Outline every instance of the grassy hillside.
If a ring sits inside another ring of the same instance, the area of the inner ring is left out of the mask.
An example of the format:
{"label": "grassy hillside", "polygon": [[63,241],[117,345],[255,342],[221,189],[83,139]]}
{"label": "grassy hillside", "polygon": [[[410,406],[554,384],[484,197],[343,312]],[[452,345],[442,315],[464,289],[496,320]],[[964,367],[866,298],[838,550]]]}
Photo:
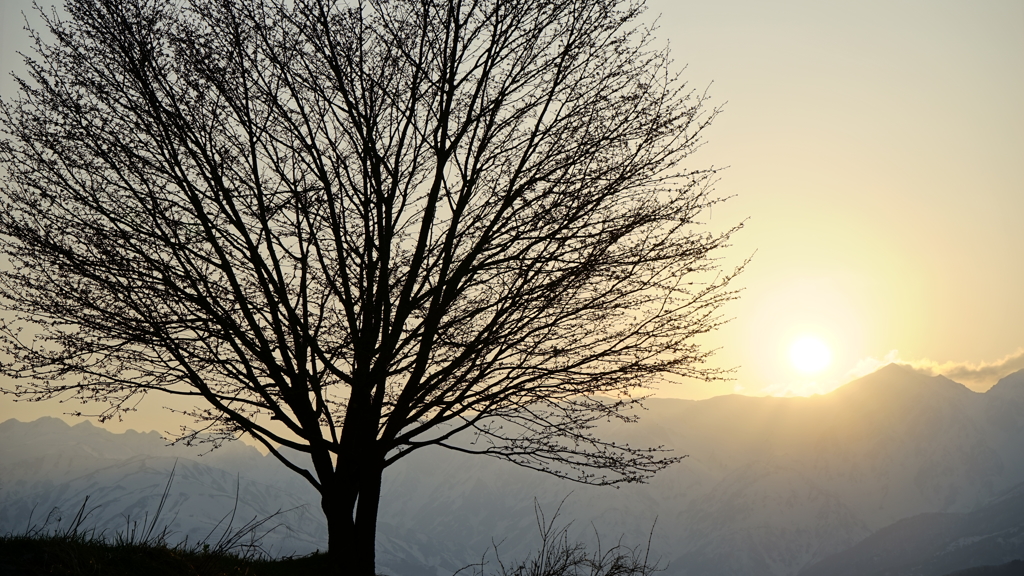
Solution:
{"label": "grassy hillside", "polygon": [[[154,532],[160,508],[149,526],[116,533],[111,540],[94,529],[82,528],[88,514],[84,503],[69,525],[63,528],[30,528],[25,534],[0,536],[0,576],[137,576],[268,576],[331,573],[334,567],[327,555],[319,552],[305,556],[273,558],[262,548],[256,531],[267,519],[251,522],[219,539],[212,546],[205,541],[167,545],[167,528]],[[571,524],[560,520],[560,508],[547,517],[535,501],[535,512],[541,543],[538,551],[511,562],[502,559],[497,544],[477,563],[469,565],[457,572],[467,576],[649,576],[662,570],[657,560],[649,558],[649,545],[631,547],[619,543],[593,548],[570,539],[568,529]]]}
{"label": "grassy hillside", "polygon": [[326,572],[327,558],[324,554],[275,560],[247,558],[228,553],[205,551],[200,547],[190,549],[153,544],[129,544],[77,537],[47,536],[40,537],[8,536],[0,538],[0,574],[15,576],[56,575],[65,576],[136,576],[143,573],[149,576],[281,576],[297,574],[313,574]]}

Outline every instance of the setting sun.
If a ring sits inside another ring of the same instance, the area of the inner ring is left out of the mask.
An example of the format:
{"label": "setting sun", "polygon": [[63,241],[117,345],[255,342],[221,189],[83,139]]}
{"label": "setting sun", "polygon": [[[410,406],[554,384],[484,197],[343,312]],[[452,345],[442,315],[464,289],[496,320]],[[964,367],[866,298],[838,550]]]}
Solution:
{"label": "setting sun", "polygon": [[820,340],[814,337],[804,337],[795,341],[790,349],[790,358],[795,368],[801,372],[806,373],[816,373],[821,371],[830,365],[832,355],[828,347]]}

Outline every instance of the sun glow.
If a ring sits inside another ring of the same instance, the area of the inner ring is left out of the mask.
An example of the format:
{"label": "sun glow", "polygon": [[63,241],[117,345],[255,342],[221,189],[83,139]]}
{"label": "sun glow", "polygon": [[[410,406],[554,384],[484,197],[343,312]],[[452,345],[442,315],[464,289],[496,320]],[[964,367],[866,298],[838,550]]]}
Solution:
{"label": "sun glow", "polygon": [[809,374],[818,373],[828,367],[831,362],[832,356],[831,351],[820,339],[810,336],[806,336],[795,341],[790,349],[790,358],[793,365],[798,371]]}

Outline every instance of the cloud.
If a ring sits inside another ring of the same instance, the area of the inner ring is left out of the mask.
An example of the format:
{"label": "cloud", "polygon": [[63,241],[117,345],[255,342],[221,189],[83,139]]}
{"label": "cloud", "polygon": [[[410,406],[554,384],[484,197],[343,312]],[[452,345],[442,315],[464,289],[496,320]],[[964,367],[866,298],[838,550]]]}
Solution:
{"label": "cloud", "polygon": [[999,379],[1024,368],[1024,348],[1020,348],[1015,352],[993,362],[970,363],[966,362],[952,362],[940,363],[928,360],[901,362],[920,372],[931,375],[943,375],[950,379],[967,385],[973,389],[987,389],[996,383]]}
{"label": "cloud", "polygon": [[[773,384],[763,388],[760,393],[765,395],[786,397],[797,396],[810,396],[816,394],[826,394],[851,381],[870,374],[891,363],[899,364],[930,376],[942,375],[980,393],[986,391],[1001,378],[1024,368],[1024,347],[994,362],[973,363],[969,362],[949,362],[941,363],[927,359],[917,360],[907,360],[900,358],[898,350],[891,350],[881,358],[868,357],[860,360],[842,376],[828,379],[812,381],[797,381]],[[736,385],[734,393],[745,393],[744,387]]]}
{"label": "cloud", "polygon": [[899,359],[899,355],[897,350],[890,350],[885,356],[880,359],[870,357],[859,360],[850,370],[845,373],[842,379],[843,382],[848,382],[872,373],[885,366],[891,363],[907,364]]}
{"label": "cloud", "polygon": [[849,381],[871,373],[890,363],[897,363],[931,376],[942,375],[952,380],[963,384],[977,391],[987,390],[1001,378],[1024,368],[1024,347],[996,361],[975,363],[967,362],[946,362],[942,363],[927,359],[915,360],[906,360],[899,358],[898,350],[892,350],[881,359],[867,358],[860,360],[845,376],[845,380]]}

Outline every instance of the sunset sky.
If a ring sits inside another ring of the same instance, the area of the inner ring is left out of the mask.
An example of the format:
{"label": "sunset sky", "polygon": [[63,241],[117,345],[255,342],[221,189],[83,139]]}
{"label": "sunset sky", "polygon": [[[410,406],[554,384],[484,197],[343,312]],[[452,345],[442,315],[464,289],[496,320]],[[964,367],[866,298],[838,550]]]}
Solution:
{"label": "sunset sky", "polygon": [[[733,198],[707,216],[713,229],[749,220],[721,261],[727,270],[752,254],[753,260],[738,281],[743,296],[722,311],[734,320],[706,341],[721,349],[712,361],[717,367],[739,367],[729,382],[687,382],[659,389],[659,395],[698,399],[737,392],[756,395],[822,393],[894,359],[941,372],[980,391],[1001,376],[1024,367],[1024,6],[1020,0],[842,2],[723,0],[696,2],[650,0],[648,15],[660,14],[658,38],[667,40],[687,82],[725,107],[691,166],[725,166],[717,192]],[[0,70],[21,70],[16,50],[27,49],[20,11],[29,11],[31,0],[1,0]],[[828,347],[832,360],[822,372],[803,373],[791,362],[790,347],[804,336]],[[16,405],[0,397],[0,420],[55,415],[66,408],[52,404]],[[122,427],[150,429],[141,415]],[[11,96],[14,84],[4,75],[0,95]]]}
{"label": "sunset sky", "polygon": [[[713,338],[721,366],[740,365],[734,382],[707,386],[687,384],[661,392],[690,398],[739,390],[743,393],[825,391],[847,380],[851,371],[867,372],[888,358],[929,366],[939,362],[951,377],[977,389],[988,388],[998,376],[1024,367],[1024,5],[1016,1],[784,2],[675,2],[660,0],[650,4],[679,64],[689,64],[684,76],[698,89],[711,83],[711,96],[727,103],[697,160],[727,166],[717,190],[736,197],[713,214],[712,223],[724,225],[749,216],[748,226],[735,240],[731,262],[757,251],[740,282],[747,290],[726,312],[736,319]],[[832,349],[831,369],[816,375],[802,375],[792,368],[786,351],[803,334],[815,334]],[[969,368],[1003,364],[976,377]]]}

